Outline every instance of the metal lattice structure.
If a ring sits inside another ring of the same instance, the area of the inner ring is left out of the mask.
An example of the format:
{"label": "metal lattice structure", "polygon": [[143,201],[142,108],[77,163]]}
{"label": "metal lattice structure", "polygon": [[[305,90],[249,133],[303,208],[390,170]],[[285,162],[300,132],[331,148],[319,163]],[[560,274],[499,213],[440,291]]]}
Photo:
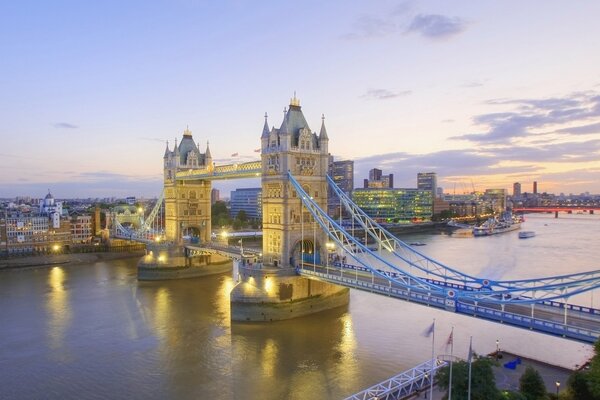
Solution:
{"label": "metal lattice structure", "polygon": [[[335,243],[355,260],[366,271],[412,290],[427,292],[444,293],[450,299],[499,304],[531,304],[546,300],[562,300],[577,294],[600,287],[600,271],[593,271],[582,273],[544,278],[509,281],[499,281],[493,286],[491,279],[488,285],[483,284],[485,279],[473,277],[459,272],[431,259],[395,238],[362,212],[353,211],[352,217],[361,220],[369,234],[376,235],[379,246],[393,254],[403,262],[402,264],[392,263],[379,252],[371,250],[360,240],[356,238],[329,216],[312,199],[290,173],[289,178],[307,210],[311,213],[314,219]],[[432,274],[439,279],[431,279],[426,276],[417,275],[414,271],[407,270],[407,266]],[[467,283],[478,283],[478,287],[463,284],[468,279]],[[393,251],[400,248],[405,254]],[[425,261],[425,268],[419,262]]]}
{"label": "metal lattice structure", "polygon": [[112,228],[111,230],[114,237],[124,239],[147,243],[162,241],[164,237],[164,191],[163,189],[147,218],[144,218],[143,214],[139,216],[140,219],[138,228],[124,226],[119,219],[117,215],[113,214],[111,217]]}
{"label": "metal lattice structure", "polygon": [[424,390],[430,386],[437,371],[441,368],[447,365],[447,362],[437,359],[427,360],[427,361],[397,375],[344,399],[347,400],[398,400],[403,399],[416,392]]}

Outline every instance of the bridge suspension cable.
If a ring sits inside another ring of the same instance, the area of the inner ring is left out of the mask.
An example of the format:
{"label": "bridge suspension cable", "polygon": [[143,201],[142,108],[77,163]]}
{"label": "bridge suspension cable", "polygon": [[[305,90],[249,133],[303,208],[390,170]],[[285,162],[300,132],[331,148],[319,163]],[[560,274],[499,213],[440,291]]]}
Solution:
{"label": "bridge suspension cable", "polygon": [[[370,250],[360,241],[344,229],[323,211],[319,206],[306,192],[289,171],[289,179],[305,207],[328,235],[333,240],[348,254],[368,271],[385,279],[390,282],[412,290],[430,293],[441,293],[452,294],[456,299],[475,303],[481,302],[497,304],[530,304],[548,300],[567,299],[571,296],[600,287],[600,275],[594,272],[575,275],[585,278],[569,280],[568,276],[553,277],[545,280],[533,279],[507,282],[517,282],[524,283],[524,287],[498,287],[484,286],[477,288],[469,287],[457,288],[449,285],[445,275],[437,273],[444,281],[436,282],[413,274],[391,263],[379,254]],[[372,261],[366,260],[360,255],[365,255],[379,263],[377,268]]]}
{"label": "bridge suspension cable", "polygon": [[342,191],[328,175],[327,180],[330,187],[337,196],[354,221],[356,221],[375,242],[380,250],[386,250],[391,254],[409,265],[423,271],[427,276],[432,275],[438,278],[475,289],[487,288],[500,290],[517,289],[546,289],[568,285],[576,286],[593,284],[594,281],[600,284],[600,270],[595,270],[573,274],[554,276],[532,279],[508,280],[498,280],[470,275],[448,266],[416,250],[396,237],[371,218]]}

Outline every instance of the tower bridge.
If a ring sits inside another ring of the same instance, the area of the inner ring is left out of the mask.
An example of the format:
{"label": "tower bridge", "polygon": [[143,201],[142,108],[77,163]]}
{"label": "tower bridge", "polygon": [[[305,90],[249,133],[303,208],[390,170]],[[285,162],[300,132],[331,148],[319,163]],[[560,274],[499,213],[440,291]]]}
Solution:
{"label": "tower bridge", "polygon": [[[303,114],[299,101],[293,97],[279,127],[270,127],[266,115],[261,136],[261,160],[228,165],[214,165],[208,144],[203,153],[193,139],[192,132],[186,129],[180,142],[171,149],[168,144],[164,154],[164,188],[159,201],[139,229],[121,230],[117,235],[148,242],[148,253],[138,265],[138,279],[169,279],[230,271],[231,265],[227,260],[233,259],[239,273],[238,282],[230,294],[232,320],[267,321],[291,318],[346,304],[349,300],[349,288],[364,290],[475,317],[586,342],[595,342],[600,336],[600,310],[569,304],[569,298],[600,287],[600,270],[525,280],[497,280],[467,274],[433,259],[402,242],[369,217],[328,178],[329,140],[323,117],[318,133],[311,130]],[[262,250],[253,252],[240,248],[212,242],[210,193],[213,180],[245,178],[260,177],[262,186]],[[357,238],[326,213],[328,190],[335,194],[362,234]],[[197,237],[197,243],[184,243],[183,237]],[[165,222],[156,225],[157,217]],[[161,243],[149,244],[158,239]]]}

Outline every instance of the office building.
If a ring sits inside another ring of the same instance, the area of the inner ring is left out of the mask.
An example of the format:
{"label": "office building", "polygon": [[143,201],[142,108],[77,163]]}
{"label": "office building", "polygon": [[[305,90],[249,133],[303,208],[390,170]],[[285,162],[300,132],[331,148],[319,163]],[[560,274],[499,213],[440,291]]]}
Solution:
{"label": "office building", "polygon": [[433,197],[431,191],[412,188],[396,189],[389,188],[375,189],[376,188],[366,189],[354,189],[352,196],[353,201],[372,218],[380,222],[395,223],[405,223],[431,220],[433,208]]}
{"label": "office building", "polygon": [[385,175],[382,174],[382,170],[374,168],[369,171],[369,179],[364,179],[363,184],[364,189],[372,188],[393,188],[394,183],[393,178],[393,174]]}
{"label": "office building", "polygon": [[249,219],[260,219],[262,215],[262,192],[261,188],[242,188],[231,192],[230,205],[230,214],[233,218],[237,217],[238,213],[243,210]]}
{"label": "office building", "polygon": [[513,185],[513,197],[517,197],[517,198],[521,196],[521,185],[519,182],[515,182]]}
{"label": "office building", "polygon": [[437,174],[434,172],[421,172],[417,174],[417,189],[423,190],[427,190],[431,192],[433,197],[436,197],[437,193]]}

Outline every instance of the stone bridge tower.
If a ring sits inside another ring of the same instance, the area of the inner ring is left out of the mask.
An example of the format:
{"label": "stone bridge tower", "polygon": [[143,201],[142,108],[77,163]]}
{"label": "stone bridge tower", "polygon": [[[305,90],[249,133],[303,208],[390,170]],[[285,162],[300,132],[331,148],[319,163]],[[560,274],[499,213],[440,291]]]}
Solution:
{"label": "stone bridge tower", "polygon": [[213,169],[212,159],[208,144],[205,153],[199,152],[199,146],[194,142],[191,131],[187,127],[178,146],[176,139],[173,151],[169,150],[168,142],[164,155],[165,224],[166,239],[177,243],[186,235],[197,237],[199,241],[211,241],[211,182],[206,180],[177,180],[177,173],[193,169]]}
{"label": "stone bridge tower", "polygon": [[326,176],[328,169],[328,139],[323,117],[319,134],[312,132],[304,116],[298,99],[294,96],[290,102],[289,109],[284,110],[284,117],[280,128],[269,128],[266,115],[261,140],[262,178],[263,251],[263,260],[266,265],[289,267],[297,265],[300,261],[302,251],[310,259],[317,261],[325,256],[327,236],[316,223],[308,211],[303,207],[300,199],[288,179],[287,172],[290,171],[303,188],[319,205],[322,209],[327,210],[327,187]]}

